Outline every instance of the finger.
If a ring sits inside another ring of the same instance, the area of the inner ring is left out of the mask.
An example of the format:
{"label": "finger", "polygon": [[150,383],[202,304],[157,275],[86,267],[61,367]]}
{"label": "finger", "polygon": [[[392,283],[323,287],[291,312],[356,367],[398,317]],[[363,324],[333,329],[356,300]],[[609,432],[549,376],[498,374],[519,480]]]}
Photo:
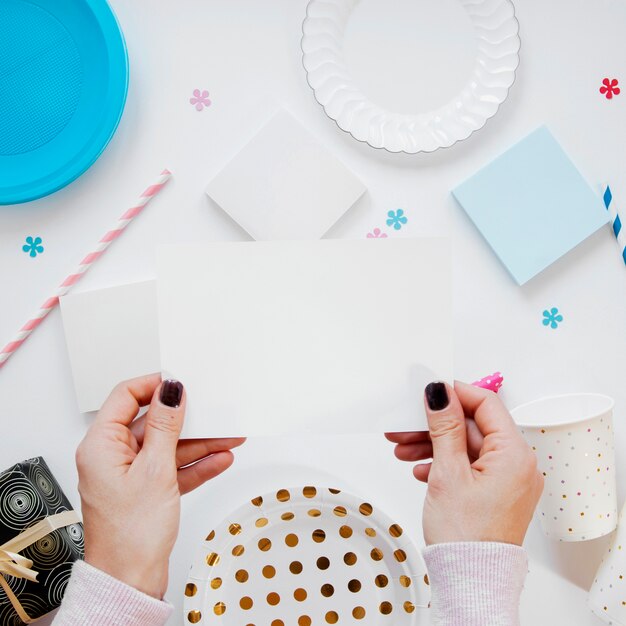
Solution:
{"label": "finger", "polygon": [[414,467],[413,471],[415,478],[422,482],[427,483],[431,469],[433,463],[422,463],[424,464],[419,464]]}
{"label": "finger", "polygon": [[417,442],[419,443],[399,444],[395,447],[394,453],[397,458],[402,461],[414,462],[433,458],[433,450],[431,442]]}
{"label": "finger", "polygon": [[455,381],[455,390],[462,406],[468,417],[472,417],[484,437],[497,433],[520,434],[509,412],[501,400],[494,392],[457,381]]}
{"label": "finger", "polygon": [[453,389],[444,382],[435,382],[428,385],[425,390],[425,405],[433,451],[433,463],[447,467],[455,467],[469,471],[470,465],[468,456],[465,417],[462,407]]}
{"label": "finger", "polygon": [[467,445],[469,458],[473,461],[479,457],[484,442],[484,438],[475,421],[471,418],[466,418],[466,427]]}
{"label": "finger", "polygon": [[418,431],[416,432],[407,432],[385,433],[385,436],[389,441],[397,444],[414,443],[422,441],[430,441],[430,435],[428,431]]}
{"label": "finger", "polygon": [[[179,468],[194,462],[211,454],[241,446],[247,440],[244,438],[207,438],[205,439],[182,439],[178,441],[176,456],[176,463]],[[145,425],[145,415],[133,421],[129,427],[139,445],[143,444]]]}
{"label": "finger", "polygon": [[185,395],[183,386],[180,382],[173,380],[166,380],[155,391],[149,408],[145,416],[143,443],[141,453],[153,456],[161,461],[170,458],[174,462],[179,438],[183,426],[185,407]]}
{"label": "finger", "polygon": [[245,442],[245,438],[226,438],[222,439],[195,439],[181,440],[178,445],[176,456],[177,467],[181,468],[216,453],[230,450],[239,446]]}
{"label": "finger", "polygon": [[234,456],[232,452],[228,451],[223,451],[214,454],[178,471],[178,480],[180,493],[184,494],[189,492],[220,474],[231,466],[234,460]]}
{"label": "finger", "polygon": [[137,414],[140,407],[149,404],[152,397],[161,380],[161,375],[157,373],[128,380],[117,385],[105,401],[96,418],[95,423],[118,423],[126,425],[130,424]]}

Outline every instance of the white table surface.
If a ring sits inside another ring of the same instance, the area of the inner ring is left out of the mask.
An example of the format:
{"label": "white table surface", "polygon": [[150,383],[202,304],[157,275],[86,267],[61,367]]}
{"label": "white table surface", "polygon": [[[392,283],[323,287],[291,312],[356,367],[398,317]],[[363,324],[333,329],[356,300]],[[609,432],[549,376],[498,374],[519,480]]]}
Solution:
{"label": "white table surface", "polygon": [[[451,235],[455,250],[455,353],[457,378],[470,380],[501,368],[507,378],[502,396],[510,406],[550,393],[591,390],[615,396],[620,504],[626,486],[626,461],[619,451],[626,443],[626,325],[626,273],[608,227],[522,288],[516,286],[450,196],[450,189],[536,126],[547,123],[591,183],[611,181],[617,200],[626,206],[626,92],[609,102],[597,92],[604,77],[626,79],[626,4],[621,0],[517,0],[517,12],[521,24],[522,62],[509,98],[493,121],[462,144],[430,155],[395,155],[373,150],[339,131],[314,100],[302,69],[299,43],[306,0],[179,0],[175,3],[160,0],[112,1],[127,37],[131,61],[131,84],[127,108],[117,134],[99,161],[74,184],[50,197],[22,206],[0,207],[0,331],[4,343],[158,171],[167,166],[176,174],[168,189],[130,228],[84,279],[79,289],[89,289],[153,277],[155,244],[166,242],[247,239],[244,232],[202,193],[207,181],[243,146],[277,106],[285,106],[366,183],[370,191],[328,234],[332,237],[362,237],[374,227],[383,227],[387,210],[403,208],[410,221],[400,232],[389,236]],[[256,439],[238,451],[234,469],[184,499],[181,533],[172,558],[169,599],[177,606],[169,624],[182,624],[182,591],[192,554],[210,527],[247,498],[279,487],[302,484],[335,485],[362,494],[383,508],[421,542],[420,515],[425,488],[412,479],[410,466],[394,461],[391,446],[381,437],[357,437]],[[1,468],[28,457],[43,454],[73,503],[78,504],[73,452],[93,417],[78,414],[59,314],[56,310],[0,372]],[[548,542],[534,523],[526,542],[532,560],[522,606],[523,624],[600,624],[586,609],[586,593],[607,540],[567,545]],[[34,260],[20,250],[26,235],[42,236],[45,252]],[[557,305],[566,320],[556,331],[542,326],[542,310]],[[200,113],[188,103],[194,88],[209,90],[213,104]]]}

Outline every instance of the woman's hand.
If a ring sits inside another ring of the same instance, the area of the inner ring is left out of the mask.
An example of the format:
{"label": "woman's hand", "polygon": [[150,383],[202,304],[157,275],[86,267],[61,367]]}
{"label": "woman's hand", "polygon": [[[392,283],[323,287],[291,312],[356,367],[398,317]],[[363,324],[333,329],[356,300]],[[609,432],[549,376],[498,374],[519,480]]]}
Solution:
{"label": "woman's hand", "polygon": [[400,460],[415,462],[433,458],[431,463],[418,464],[413,468],[416,479],[429,484],[422,517],[426,544],[466,541],[491,541],[521,545],[543,489],[543,478],[537,470],[536,457],[521,435],[504,405],[493,392],[457,382],[454,389],[443,383],[431,383],[426,389],[426,406],[430,432],[396,433],[388,434],[387,438],[396,444],[395,453]]}
{"label": "woman's hand", "polygon": [[[174,380],[161,383],[160,375],[156,374],[121,383],[113,390],[77,451],[76,457],[85,533],[85,560],[95,567],[149,595],[162,599],[167,588],[169,557],[178,534],[180,513],[180,495],[190,491],[227,469],[234,460],[230,449],[242,444],[244,439],[209,439],[179,440],[184,418],[185,398],[183,386]],[[135,420],[140,408],[150,404],[145,416]]]}

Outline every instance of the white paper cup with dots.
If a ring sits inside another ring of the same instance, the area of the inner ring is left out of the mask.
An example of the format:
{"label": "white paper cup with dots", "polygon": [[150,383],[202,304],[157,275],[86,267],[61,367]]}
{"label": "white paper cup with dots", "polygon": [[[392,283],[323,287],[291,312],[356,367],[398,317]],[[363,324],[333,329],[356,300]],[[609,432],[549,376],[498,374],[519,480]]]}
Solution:
{"label": "white paper cup with dots", "polygon": [[589,540],[606,535],[617,527],[616,477],[613,426],[613,398],[599,394],[578,393],[543,398],[515,408],[512,415],[522,433],[537,455],[539,471],[543,474],[545,481],[544,491],[537,511],[544,531],[550,538],[561,541],[578,541]]}
{"label": "white paper cup with dots", "polygon": [[588,598],[588,604],[592,611],[606,623],[622,626],[626,626],[626,505],[622,510],[617,531],[614,535],[595,576]]}

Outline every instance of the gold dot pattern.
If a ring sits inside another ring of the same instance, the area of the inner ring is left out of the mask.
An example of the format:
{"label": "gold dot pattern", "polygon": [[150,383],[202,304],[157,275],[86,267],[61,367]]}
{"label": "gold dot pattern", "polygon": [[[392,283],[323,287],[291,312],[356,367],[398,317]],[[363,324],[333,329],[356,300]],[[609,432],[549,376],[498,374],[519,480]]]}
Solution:
{"label": "gold dot pattern", "polygon": [[[406,545],[394,545],[394,541],[403,536],[404,532],[400,525],[389,522],[382,526],[376,526],[375,518],[370,522],[373,526],[365,527],[363,517],[373,516],[374,508],[369,502],[355,503],[347,507],[338,499],[329,506],[332,499],[323,499],[323,494],[315,486],[305,486],[298,492],[285,489],[280,489],[275,492],[275,497],[266,497],[270,505],[264,505],[264,498],[260,496],[249,501],[255,507],[260,508],[264,506],[262,517],[249,517],[238,515],[238,522],[227,523],[224,529],[229,531],[225,536],[237,537],[241,543],[232,547],[221,533],[219,541],[223,542],[214,546],[214,551],[207,554],[205,559],[208,566],[215,567],[219,565],[222,557],[230,552],[235,557],[243,557],[250,545],[243,537],[250,534],[250,527],[254,536],[255,529],[272,528],[265,536],[255,538],[260,553],[269,553],[273,546],[273,542],[278,542],[275,549],[285,555],[283,544],[299,553],[301,544],[309,551],[315,544],[320,545],[328,542],[328,556],[317,556],[315,563],[317,570],[324,572],[331,567],[331,557],[335,554],[334,550],[340,546],[338,541],[356,538],[357,543],[348,542],[345,546],[357,546],[359,542],[366,542],[375,537],[380,537],[379,547],[375,547],[369,552],[370,560],[363,558],[367,555],[358,550],[345,552],[340,566],[354,567],[359,561],[359,554],[363,560],[359,566],[354,568],[354,572],[358,577],[340,580],[333,576],[334,569],[330,569],[328,582],[319,581],[319,595],[304,587],[292,587],[293,600],[298,603],[312,602],[313,613],[303,614],[296,613],[298,626],[312,626],[313,623],[318,624],[320,619],[327,624],[356,620],[369,621],[365,618],[369,610],[384,616],[391,615],[395,610],[401,614],[412,614],[421,603],[415,604],[415,592],[410,592],[409,599],[398,597],[397,604],[381,598],[376,611],[376,604],[370,610],[358,604],[358,599],[369,597],[374,586],[380,590],[396,585],[407,590],[412,586],[412,579],[407,575],[394,575],[393,580],[385,566],[381,567],[386,573],[380,573],[373,578],[359,575],[365,573],[362,568],[372,567],[372,562],[384,564],[384,554],[393,555],[396,562],[401,564],[413,558],[413,551],[405,552]],[[236,585],[243,585],[239,589],[246,589],[245,585],[252,580],[258,592],[258,580],[266,585],[278,575],[275,565],[258,563],[258,559],[263,557],[253,549],[250,557],[244,557],[240,563],[249,563],[249,558],[256,559],[256,563],[246,569],[233,567],[226,580],[231,581],[226,591],[218,591],[224,585],[221,577],[213,577],[209,582],[210,587],[217,592],[205,609],[219,616],[225,615],[228,606],[233,609],[250,612],[247,620],[241,619],[240,623],[249,626],[258,626],[258,618],[252,609],[263,612],[262,606],[277,607],[274,611],[281,610],[281,594],[268,588],[258,596],[252,592],[254,587],[248,587],[248,595],[243,594],[231,595]],[[301,523],[306,524],[307,516],[311,525],[311,518],[326,518],[319,521],[321,528],[307,529],[298,523],[297,529],[302,529],[301,533],[276,534],[280,524],[291,522],[299,517]],[[187,605],[186,619],[188,623],[197,624],[203,619],[201,611]],[[302,561],[293,560],[289,563],[287,572],[283,570],[282,576],[290,574],[296,576],[303,572],[304,568]],[[184,594],[188,598],[207,596],[198,593],[199,590],[195,582],[189,582],[185,587]],[[323,507],[317,509],[312,501],[313,508],[302,508],[303,497],[312,500],[318,496],[322,498]],[[293,501],[289,506],[291,510],[280,512],[274,517],[277,504],[292,501],[292,492],[294,496]],[[345,607],[346,612],[341,619],[339,613],[331,606],[334,601]],[[342,597],[346,599],[347,592],[356,602],[344,606]],[[282,619],[274,619],[269,626],[286,626]],[[217,533],[213,530],[206,537],[207,542],[215,539]],[[328,602],[323,610],[319,602],[320,596]],[[333,495],[341,494],[339,489],[327,489]],[[279,575],[277,586],[287,583]],[[426,573],[423,577],[424,585],[430,584]],[[397,618],[389,618],[385,623],[395,622]],[[261,573],[263,577],[254,576],[255,572]],[[344,520],[339,521],[335,518],[351,518]],[[310,605],[302,604],[302,609]],[[216,573],[229,570],[216,570]],[[284,593],[289,594],[288,586]],[[333,514],[328,518],[328,512]],[[340,583],[336,588],[335,582]],[[367,594],[359,597],[360,593]],[[221,598],[217,593],[223,594]]]}
{"label": "gold dot pattern", "polygon": [[388,578],[385,574],[381,574],[377,576],[376,575],[375,582],[376,586],[380,588],[385,588],[388,584]]}
{"label": "gold dot pattern", "polygon": [[399,550],[394,551],[394,557],[397,561],[401,563],[406,561],[407,560],[407,556],[405,551],[401,549],[397,549]]}
{"label": "gold dot pattern", "polygon": [[339,533],[342,538],[346,539],[351,537],[353,533],[353,531],[351,527],[346,525],[342,525],[339,530]]}
{"label": "gold dot pattern", "polygon": [[236,557],[243,555],[245,551],[245,547],[242,545],[236,545],[232,550],[232,555]]}
{"label": "gold dot pattern", "polygon": [[388,615],[392,612],[393,608],[392,604],[387,601],[385,601],[380,604],[379,609],[380,613],[384,615]]}
{"label": "gold dot pattern", "polygon": [[373,548],[370,554],[372,560],[376,561],[380,561],[383,559],[383,555],[382,551],[378,548]]}
{"label": "gold dot pattern", "polygon": [[240,569],[235,573],[235,577],[236,581],[240,583],[244,583],[248,581],[249,577],[249,576],[248,572],[244,569]]}
{"label": "gold dot pattern", "polygon": [[373,512],[373,508],[371,504],[367,503],[364,503],[360,505],[359,510],[360,513],[365,516],[370,516]]}
{"label": "gold dot pattern", "polygon": [[320,591],[321,595],[325,597],[331,597],[334,593],[334,588],[332,584],[328,583],[322,585]]}
{"label": "gold dot pattern", "polygon": [[267,595],[266,599],[268,604],[272,606],[277,606],[280,602],[280,595],[275,592],[271,592]]}
{"label": "gold dot pattern", "polygon": [[306,590],[303,588],[298,588],[294,590],[293,595],[295,600],[299,602],[302,602],[306,600],[308,595]]}
{"label": "gold dot pattern", "polygon": [[400,537],[403,533],[403,529],[397,524],[394,524],[389,527],[389,532],[392,537],[396,538]]}
{"label": "gold dot pattern", "polygon": [[358,606],[353,609],[352,614],[352,615],[355,619],[360,620],[364,618],[366,614],[365,610],[362,606]]}
{"label": "gold dot pattern", "polygon": [[252,599],[248,596],[245,596],[241,598],[239,603],[241,608],[244,610],[250,610],[254,604]]}
{"label": "gold dot pattern", "polygon": [[280,502],[286,502],[290,500],[290,492],[286,489],[282,489],[277,492],[276,497]]}
{"label": "gold dot pattern", "polygon": [[318,558],[316,562],[318,569],[323,570],[324,570],[328,569],[330,565],[330,561],[327,557],[323,556]]}

